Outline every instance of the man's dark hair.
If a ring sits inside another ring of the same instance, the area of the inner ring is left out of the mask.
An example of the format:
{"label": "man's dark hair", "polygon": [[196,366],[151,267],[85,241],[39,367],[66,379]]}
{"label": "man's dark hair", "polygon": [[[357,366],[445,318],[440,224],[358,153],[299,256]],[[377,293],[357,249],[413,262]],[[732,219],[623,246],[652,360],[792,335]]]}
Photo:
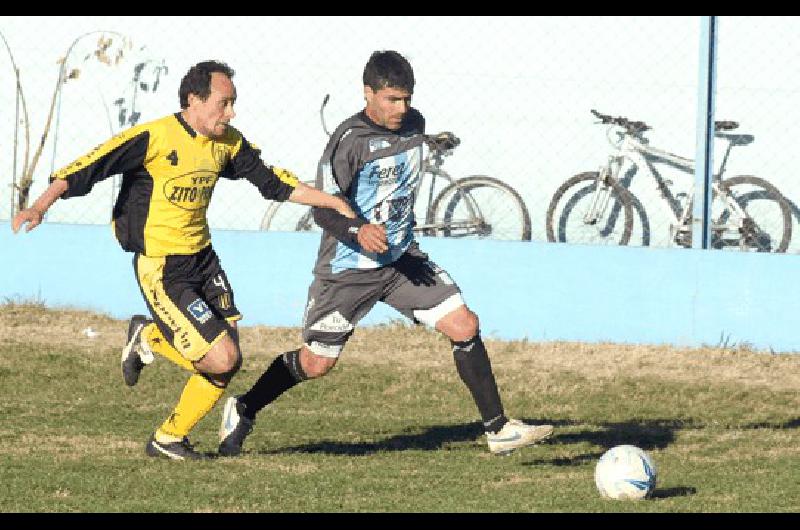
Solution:
{"label": "man's dark hair", "polygon": [[228,78],[232,78],[235,71],[223,62],[213,61],[205,61],[192,66],[183,78],[180,85],[179,92],[180,105],[182,109],[188,108],[188,98],[189,94],[194,94],[204,101],[207,99],[211,91],[211,74],[215,72],[225,74]]}
{"label": "man's dark hair", "polygon": [[368,86],[374,91],[389,87],[407,90],[409,93],[413,93],[415,81],[412,67],[408,61],[396,51],[374,51],[368,60],[363,73],[363,86]]}

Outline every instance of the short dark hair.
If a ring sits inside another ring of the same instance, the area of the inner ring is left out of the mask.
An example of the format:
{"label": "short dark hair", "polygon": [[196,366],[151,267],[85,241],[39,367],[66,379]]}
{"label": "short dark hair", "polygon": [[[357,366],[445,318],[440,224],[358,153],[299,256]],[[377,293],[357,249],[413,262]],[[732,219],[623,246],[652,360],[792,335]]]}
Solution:
{"label": "short dark hair", "polygon": [[189,94],[194,94],[202,100],[206,100],[210,94],[211,74],[215,72],[225,74],[228,78],[232,78],[235,71],[223,62],[213,61],[214,60],[201,62],[191,67],[182,79],[179,90],[179,96],[181,108],[184,109],[188,108],[188,98]]}
{"label": "short dark hair", "polygon": [[415,81],[412,67],[405,57],[395,51],[388,50],[373,52],[364,68],[363,81],[364,86],[368,86],[374,91],[389,87],[407,90],[409,93],[413,93]]}

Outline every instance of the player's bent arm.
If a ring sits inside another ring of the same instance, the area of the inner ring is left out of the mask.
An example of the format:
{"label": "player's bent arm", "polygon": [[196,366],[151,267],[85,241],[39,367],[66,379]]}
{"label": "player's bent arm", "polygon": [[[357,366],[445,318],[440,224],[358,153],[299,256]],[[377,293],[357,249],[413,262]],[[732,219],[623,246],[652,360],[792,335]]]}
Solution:
{"label": "player's bent arm", "polygon": [[320,208],[324,208],[331,209],[348,219],[355,219],[356,215],[348,203],[341,196],[335,195],[331,195],[298,181],[296,187],[288,197],[288,201]]}
{"label": "player's bent arm", "polygon": [[370,223],[360,218],[347,218],[330,209],[314,208],[313,215],[315,223],[343,243],[360,247],[363,251],[371,253],[381,253],[389,249],[384,225]]}
{"label": "player's bent arm", "polygon": [[68,188],[68,184],[67,180],[61,179],[56,179],[49,186],[31,206],[18,212],[12,222],[12,230],[16,234],[23,224],[27,223],[26,233],[37,227],[42,222],[44,215],[54,202],[66,192]]}

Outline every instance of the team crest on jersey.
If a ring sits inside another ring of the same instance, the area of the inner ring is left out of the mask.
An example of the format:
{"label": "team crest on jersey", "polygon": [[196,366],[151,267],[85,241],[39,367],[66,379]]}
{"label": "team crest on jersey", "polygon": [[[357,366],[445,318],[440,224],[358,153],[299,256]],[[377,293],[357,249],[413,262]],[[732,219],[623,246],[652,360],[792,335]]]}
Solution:
{"label": "team crest on jersey", "polygon": [[203,299],[198,298],[188,305],[187,309],[194,319],[203,324],[212,318],[213,315],[210,309]]}
{"label": "team crest on jersey", "polygon": [[389,141],[383,138],[373,138],[368,140],[369,151],[372,152],[390,147],[391,145]]}
{"label": "team crest on jersey", "polygon": [[215,143],[212,149],[212,156],[220,168],[224,167],[228,160],[228,156],[229,152],[227,147],[223,144],[219,144]]}

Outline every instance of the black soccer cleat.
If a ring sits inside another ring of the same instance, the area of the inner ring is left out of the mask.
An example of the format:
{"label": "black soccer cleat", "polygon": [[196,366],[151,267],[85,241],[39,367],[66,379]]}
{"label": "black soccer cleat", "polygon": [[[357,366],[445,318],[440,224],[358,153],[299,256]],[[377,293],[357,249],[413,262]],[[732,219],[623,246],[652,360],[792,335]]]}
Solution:
{"label": "black soccer cleat", "polygon": [[226,402],[223,413],[222,420],[219,432],[220,442],[218,451],[221,456],[237,456],[241,453],[243,444],[245,439],[252,431],[255,422],[244,416],[244,405],[239,401],[237,397],[230,397]]}
{"label": "black soccer cleat", "polygon": [[204,460],[209,458],[209,457],[194,450],[193,446],[189,441],[188,437],[184,437],[180,442],[162,443],[155,440],[155,435],[152,435],[145,448],[147,456],[167,458],[173,460]]}
{"label": "black soccer cleat", "polygon": [[153,356],[151,352],[144,350],[142,343],[142,331],[146,325],[153,321],[142,315],[134,315],[130,320],[127,338],[128,341],[122,352],[121,362],[121,366],[123,378],[127,386],[134,386],[138,381],[142,369],[153,361]]}

